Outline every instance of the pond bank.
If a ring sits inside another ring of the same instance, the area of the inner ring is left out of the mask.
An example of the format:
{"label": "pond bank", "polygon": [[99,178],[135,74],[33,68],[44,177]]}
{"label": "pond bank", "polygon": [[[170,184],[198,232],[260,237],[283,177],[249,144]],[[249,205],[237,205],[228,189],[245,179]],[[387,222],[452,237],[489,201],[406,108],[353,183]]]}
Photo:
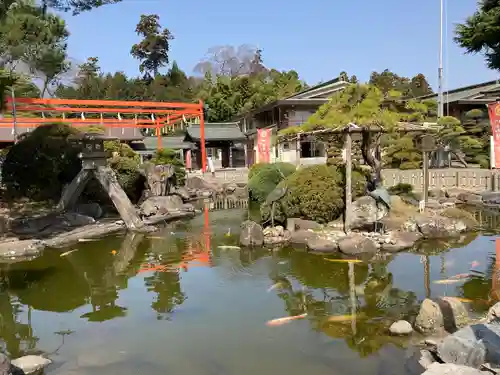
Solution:
{"label": "pond bank", "polygon": [[[15,262],[33,259],[41,255],[42,251],[47,248],[58,248],[65,247],[86,240],[97,239],[109,235],[127,231],[123,221],[118,218],[99,221],[95,221],[93,218],[82,215],[71,213],[67,213],[57,216],[48,215],[37,219],[40,221],[52,221],[59,220],[65,224],[64,227],[59,224],[44,224],[47,226],[42,226],[42,231],[37,231],[38,228],[29,228],[30,223],[26,223],[27,229],[20,237],[11,236],[0,240],[0,262]],[[145,219],[145,223],[150,226],[173,221],[192,218],[196,215],[196,211],[184,211],[172,212]],[[153,226],[150,231],[156,230]]]}

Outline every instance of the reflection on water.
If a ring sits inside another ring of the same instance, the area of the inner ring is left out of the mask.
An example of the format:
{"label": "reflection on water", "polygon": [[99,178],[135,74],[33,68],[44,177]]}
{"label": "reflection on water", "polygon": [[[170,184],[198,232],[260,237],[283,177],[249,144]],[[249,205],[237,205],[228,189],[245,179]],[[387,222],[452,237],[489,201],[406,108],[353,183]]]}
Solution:
{"label": "reflection on water", "polygon": [[[4,265],[0,270],[0,337],[5,350],[14,356],[41,351],[50,354],[56,363],[49,373],[109,374],[146,372],[151,375],[168,373],[199,374],[302,374],[307,371],[317,374],[379,374],[391,367],[391,373],[403,374],[403,352],[410,339],[387,335],[388,326],[397,319],[413,319],[423,297],[454,296],[462,298],[474,313],[483,314],[491,304],[500,299],[499,265],[495,237],[465,236],[457,240],[459,245],[443,241],[424,244],[414,252],[379,257],[368,263],[345,263],[328,261],[323,257],[289,249],[277,251],[237,249],[239,223],[249,215],[241,210],[207,212],[189,222],[171,224],[150,236],[134,234],[81,244],[71,249],[50,252],[33,262]],[[268,320],[307,313],[306,318],[271,327],[265,325]],[[447,252],[441,249],[451,245],[457,247]],[[456,280],[438,285],[437,280]],[[77,250],[60,257],[64,251]]]}

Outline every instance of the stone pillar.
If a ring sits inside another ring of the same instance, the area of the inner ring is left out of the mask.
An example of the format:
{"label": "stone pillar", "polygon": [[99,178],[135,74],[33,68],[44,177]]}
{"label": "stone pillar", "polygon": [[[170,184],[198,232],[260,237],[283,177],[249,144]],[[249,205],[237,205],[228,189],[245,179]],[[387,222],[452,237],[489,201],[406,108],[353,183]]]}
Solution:
{"label": "stone pillar", "polygon": [[58,204],[57,209],[61,211],[68,209],[74,206],[78,198],[83,191],[85,186],[92,176],[92,171],[82,168],[76,177],[72,181],[72,182],[63,189],[62,195]]}
{"label": "stone pillar", "polygon": [[98,167],[94,172],[95,176],[109,196],[114,204],[121,217],[129,230],[142,230],[145,226],[144,222],[139,217],[136,209],[132,204],[128,197],[119,184],[116,178],[114,171],[109,167]]}

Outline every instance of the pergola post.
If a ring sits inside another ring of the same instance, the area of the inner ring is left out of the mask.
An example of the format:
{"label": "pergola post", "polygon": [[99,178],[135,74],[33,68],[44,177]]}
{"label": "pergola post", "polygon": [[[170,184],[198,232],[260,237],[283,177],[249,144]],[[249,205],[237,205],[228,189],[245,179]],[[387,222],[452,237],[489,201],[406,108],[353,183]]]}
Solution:
{"label": "pergola post", "polygon": [[351,220],[352,212],[352,137],[349,126],[345,132],[345,191],[345,201],[344,224],[344,230],[347,235],[350,231]]}
{"label": "pergola post", "polygon": [[204,106],[203,101],[200,101],[199,106],[200,104],[200,139],[201,153],[201,157],[202,173],[206,172],[207,162],[206,158],[205,131],[205,125],[204,112],[203,110]]}

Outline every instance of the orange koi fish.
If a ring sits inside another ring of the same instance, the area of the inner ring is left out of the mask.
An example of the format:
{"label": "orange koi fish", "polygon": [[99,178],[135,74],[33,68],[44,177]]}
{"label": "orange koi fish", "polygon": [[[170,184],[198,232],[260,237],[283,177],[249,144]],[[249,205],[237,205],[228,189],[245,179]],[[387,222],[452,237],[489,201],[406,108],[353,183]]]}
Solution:
{"label": "orange koi fish", "polygon": [[285,317],[271,320],[266,323],[267,326],[277,326],[289,323],[294,320],[302,319],[306,317],[308,313],[304,313],[304,314],[293,316]]}

